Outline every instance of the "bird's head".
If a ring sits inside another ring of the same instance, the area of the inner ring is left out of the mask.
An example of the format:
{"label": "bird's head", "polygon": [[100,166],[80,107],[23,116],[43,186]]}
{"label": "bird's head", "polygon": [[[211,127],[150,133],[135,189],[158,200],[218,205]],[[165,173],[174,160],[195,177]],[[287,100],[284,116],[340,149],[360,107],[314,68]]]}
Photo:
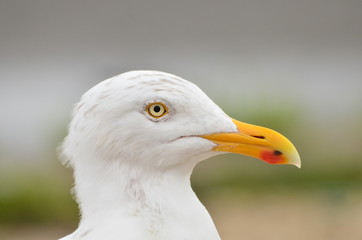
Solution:
{"label": "bird's head", "polygon": [[133,166],[160,169],[183,165],[194,166],[197,162],[214,155],[226,152],[237,153],[257,158],[273,164],[279,164],[286,163],[300,166],[300,161],[298,153],[292,143],[279,133],[269,129],[240,122],[229,117],[195,85],[179,77],[166,73],[154,71],[131,71],[101,82],[84,94],[80,102],[75,106],[72,121],[69,127],[69,133],[63,145],[64,154],[69,160],[72,165],[83,159],[86,161],[91,158],[86,156],[97,156],[104,161],[116,161]]}

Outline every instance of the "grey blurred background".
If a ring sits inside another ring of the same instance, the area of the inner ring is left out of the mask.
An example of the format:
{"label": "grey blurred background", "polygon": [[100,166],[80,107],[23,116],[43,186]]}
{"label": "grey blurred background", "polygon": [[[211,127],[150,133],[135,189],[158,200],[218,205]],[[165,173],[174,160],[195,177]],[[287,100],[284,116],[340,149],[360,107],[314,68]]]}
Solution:
{"label": "grey blurred background", "polygon": [[202,162],[194,172],[193,183],[195,190],[210,211],[223,239],[343,239],[362,239],[362,203],[362,1],[356,0],[331,1],[323,0],[288,1],[284,0],[164,1],[98,1],[0,0],[0,239],[56,239],[71,232],[77,225],[77,210],[69,191],[72,186],[71,170],[61,165],[56,159],[56,148],[64,137],[72,106],[85,91],[100,81],[129,70],[150,69],[173,73],[195,83],[231,116],[240,120],[273,128],[284,134],[294,142],[302,158],[302,169],[285,166],[273,166],[245,157],[227,155]]}

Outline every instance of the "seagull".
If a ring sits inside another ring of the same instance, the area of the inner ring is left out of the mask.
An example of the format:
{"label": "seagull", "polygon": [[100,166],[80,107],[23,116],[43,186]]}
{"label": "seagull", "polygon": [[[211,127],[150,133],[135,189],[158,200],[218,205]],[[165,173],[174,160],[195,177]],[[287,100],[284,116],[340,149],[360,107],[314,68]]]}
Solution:
{"label": "seagull", "polygon": [[190,179],[193,169],[197,163],[213,156],[224,153],[235,153],[257,158],[272,164],[290,164],[300,167],[300,158],[295,147],[287,138],[270,129],[241,122],[231,118],[220,109],[202,90],[192,83],[172,74],[156,71],[130,71],[111,78],[99,83],[85,93],[74,108],[66,137],[61,146],[61,157],[66,164],[73,168],[75,181],[74,190],[76,200],[79,206],[81,219],[78,228],[71,234],[59,240],[216,240],[221,239],[209,214],[192,190]]}

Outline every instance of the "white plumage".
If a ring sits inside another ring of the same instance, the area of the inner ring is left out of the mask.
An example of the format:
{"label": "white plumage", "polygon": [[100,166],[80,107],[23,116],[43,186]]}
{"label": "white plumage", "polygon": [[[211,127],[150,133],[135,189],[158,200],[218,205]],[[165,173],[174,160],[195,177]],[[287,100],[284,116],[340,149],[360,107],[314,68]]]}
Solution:
{"label": "white plumage", "polygon": [[[117,76],[100,83],[85,93],[73,110],[73,118],[69,126],[69,133],[62,146],[63,158],[74,170],[76,198],[81,212],[81,220],[77,231],[61,240],[207,240],[220,239],[211,218],[192,190],[189,179],[195,165],[199,162],[223,151],[215,150],[218,141],[204,137],[220,133],[238,133],[239,129],[232,120],[195,85],[174,75],[155,71],[132,71]],[[166,107],[165,114],[158,118],[149,113],[149,106],[156,102]],[[299,158],[288,162],[298,165]],[[261,140],[259,135],[257,140]]]}

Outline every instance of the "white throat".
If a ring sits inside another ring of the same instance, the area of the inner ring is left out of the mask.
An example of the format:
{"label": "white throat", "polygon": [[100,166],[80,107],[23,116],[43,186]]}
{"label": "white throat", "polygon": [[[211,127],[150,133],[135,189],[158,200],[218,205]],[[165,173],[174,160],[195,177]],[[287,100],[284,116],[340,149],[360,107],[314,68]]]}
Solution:
{"label": "white throat", "polygon": [[[155,239],[159,240],[168,239],[212,240],[220,239],[210,216],[193,191],[190,185],[190,177],[194,164],[183,168],[177,167],[159,171],[142,171],[142,169],[122,166],[118,161],[112,161],[104,164],[104,159],[94,159],[91,165],[87,158],[88,165],[86,169],[79,166],[87,162],[80,161],[74,168],[77,197],[82,217],[79,228],[67,239],[81,240],[100,239],[114,240],[125,239],[130,240]],[[97,162],[102,164],[93,164]]]}

